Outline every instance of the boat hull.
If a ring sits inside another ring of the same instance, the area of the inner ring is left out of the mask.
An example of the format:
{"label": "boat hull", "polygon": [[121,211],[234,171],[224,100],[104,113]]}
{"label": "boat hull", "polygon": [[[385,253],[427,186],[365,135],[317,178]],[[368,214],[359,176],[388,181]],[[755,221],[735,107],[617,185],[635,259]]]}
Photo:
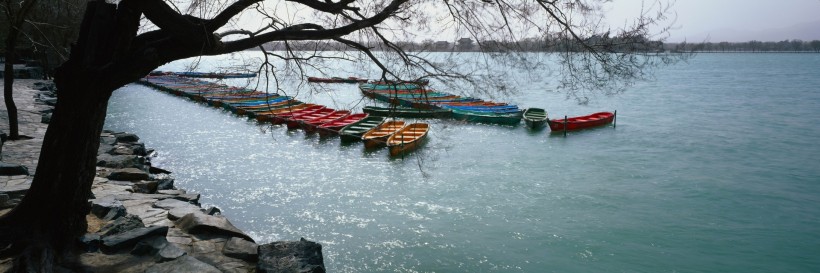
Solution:
{"label": "boat hull", "polygon": [[385,117],[369,116],[367,117],[349,125],[348,125],[338,131],[342,142],[353,142],[361,140],[362,135],[385,122]]}
{"label": "boat hull", "polygon": [[555,132],[566,131],[571,131],[602,126],[613,122],[615,115],[611,112],[598,112],[590,115],[577,117],[567,118],[566,121],[563,119],[553,119],[548,122],[551,130]]}
{"label": "boat hull", "polygon": [[406,108],[384,107],[377,107],[367,106],[363,108],[364,112],[375,116],[390,117],[422,118],[446,118],[451,116],[452,112],[447,109],[424,109]]}
{"label": "boat hull", "polygon": [[518,125],[521,121],[522,116],[521,112],[513,113],[508,113],[500,114],[481,112],[475,112],[452,109],[452,118],[459,120],[463,120],[471,122],[488,123],[492,124],[509,125]]}
{"label": "boat hull", "polygon": [[541,129],[545,127],[547,123],[548,119],[548,114],[544,109],[538,108],[527,108],[523,114],[523,118],[527,127],[533,129]]}

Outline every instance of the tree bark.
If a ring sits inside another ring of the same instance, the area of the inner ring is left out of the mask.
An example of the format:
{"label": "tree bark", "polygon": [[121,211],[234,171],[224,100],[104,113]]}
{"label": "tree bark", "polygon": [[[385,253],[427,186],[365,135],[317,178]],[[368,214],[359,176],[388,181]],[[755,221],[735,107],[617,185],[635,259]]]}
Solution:
{"label": "tree bark", "polygon": [[24,264],[25,270],[44,271],[55,262],[44,263],[33,261],[45,257],[53,260],[65,256],[58,254],[73,250],[76,238],[85,233],[87,228],[85,217],[90,209],[88,201],[96,171],[96,158],[107,109],[107,104],[111,94],[116,88],[104,74],[111,73],[105,69],[109,55],[104,52],[114,52],[115,43],[110,43],[107,39],[114,28],[110,21],[115,18],[116,5],[89,5],[80,38],[68,61],[55,70],[55,83],[59,92],[52,118],[44,137],[35,177],[29,190],[19,205],[0,219],[0,256],[4,256],[3,248],[11,246],[9,255],[20,255],[17,264]]}

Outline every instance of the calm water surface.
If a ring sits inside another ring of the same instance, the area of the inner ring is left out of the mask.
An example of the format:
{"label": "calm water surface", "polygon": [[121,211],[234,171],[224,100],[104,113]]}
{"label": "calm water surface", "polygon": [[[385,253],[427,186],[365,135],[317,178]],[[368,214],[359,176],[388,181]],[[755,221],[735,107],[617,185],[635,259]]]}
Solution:
{"label": "calm water surface", "polygon": [[[617,128],[607,127],[569,134],[567,138],[544,131],[530,132],[524,126],[510,127],[432,120],[430,140],[421,151],[402,159],[389,159],[386,150],[365,152],[361,144],[341,145],[337,138],[321,139],[282,127],[261,125],[221,110],[132,84],[113,94],[106,123],[107,129],[134,132],[160,153],[154,164],[173,171],[179,187],[202,194],[202,202],[220,207],[232,222],[261,243],[304,238],[322,243],[328,272],[820,272],[820,133],[820,54],[703,54],[689,62],[660,70],[654,82],[637,84],[619,96],[594,98],[591,104],[582,106],[545,87],[548,79],[529,78],[517,94],[496,99],[516,103],[523,107],[545,107],[553,117],[618,109]],[[349,109],[375,103],[363,98],[354,85],[333,85],[325,92],[298,91],[301,99]],[[293,86],[293,91],[310,89],[310,85]]]}

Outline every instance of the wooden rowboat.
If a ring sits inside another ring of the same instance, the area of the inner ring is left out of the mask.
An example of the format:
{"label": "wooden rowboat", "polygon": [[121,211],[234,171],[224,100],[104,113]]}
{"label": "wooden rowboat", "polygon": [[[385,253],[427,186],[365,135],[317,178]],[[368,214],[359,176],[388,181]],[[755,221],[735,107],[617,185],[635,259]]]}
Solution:
{"label": "wooden rowboat", "polygon": [[362,135],[362,139],[364,142],[365,148],[369,149],[378,147],[385,143],[388,138],[401,129],[406,126],[406,122],[401,120],[395,120],[386,122],[371,130]]}
{"label": "wooden rowboat", "polygon": [[578,130],[605,125],[613,122],[615,114],[611,112],[598,112],[590,115],[560,119],[553,119],[548,121],[549,126],[553,132]]}
{"label": "wooden rowboat", "polygon": [[262,122],[270,120],[274,115],[281,113],[294,111],[310,107],[316,104],[302,104],[292,105],[270,110],[265,112],[257,112],[247,111],[245,114],[252,117],[255,117],[256,120]]}
{"label": "wooden rowboat", "polygon": [[314,112],[293,116],[286,121],[288,129],[295,129],[300,127],[300,122],[316,118],[325,116],[337,110],[330,108],[325,108]]}
{"label": "wooden rowboat", "polygon": [[359,113],[355,114],[351,114],[335,120],[321,124],[316,127],[320,136],[327,136],[334,135],[338,134],[341,129],[346,126],[368,117],[370,115],[366,113]]}
{"label": "wooden rowboat", "polygon": [[301,128],[305,130],[308,133],[312,133],[316,131],[319,125],[340,119],[350,115],[351,112],[347,110],[338,110],[326,115],[308,120],[302,120],[300,123]]}
{"label": "wooden rowboat", "polygon": [[511,125],[515,126],[519,124],[521,119],[522,115],[520,111],[511,113],[501,113],[485,112],[471,111],[455,109],[451,109],[452,113],[452,118],[459,120],[465,120],[471,122],[490,123],[494,124]]}
{"label": "wooden rowboat", "polygon": [[292,117],[304,114],[311,113],[327,108],[322,105],[313,105],[306,108],[299,109],[292,111],[288,111],[280,113],[274,114],[270,119],[272,124],[281,124],[285,122]]}
{"label": "wooden rowboat", "polygon": [[413,150],[421,145],[421,141],[425,139],[429,130],[429,125],[426,123],[413,123],[403,128],[391,136],[387,141],[387,145],[391,156],[396,156],[404,154]]}
{"label": "wooden rowboat", "polygon": [[447,109],[420,109],[400,107],[384,107],[366,106],[363,108],[363,112],[371,114],[371,115],[387,117],[397,117],[420,118],[425,118],[448,117],[451,115],[451,111]]}
{"label": "wooden rowboat", "polygon": [[524,111],[523,116],[526,126],[532,129],[538,129],[542,128],[546,125],[548,118],[548,114],[544,109],[538,108],[529,108]]}
{"label": "wooden rowboat", "polygon": [[342,142],[352,142],[360,140],[363,135],[367,132],[376,127],[380,125],[385,121],[386,117],[376,116],[371,115],[367,117],[356,122],[346,126],[339,130],[340,137]]}

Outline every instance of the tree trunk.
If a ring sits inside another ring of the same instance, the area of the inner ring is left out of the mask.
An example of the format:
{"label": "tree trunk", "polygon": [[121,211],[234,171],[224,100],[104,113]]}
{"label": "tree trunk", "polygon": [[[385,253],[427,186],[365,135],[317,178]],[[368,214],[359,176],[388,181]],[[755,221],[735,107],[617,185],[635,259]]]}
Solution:
{"label": "tree trunk", "polygon": [[17,108],[13,99],[13,93],[14,73],[13,66],[15,58],[15,49],[17,37],[19,33],[18,29],[10,25],[8,35],[6,38],[5,51],[4,92],[4,99],[8,114],[9,128],[9,139],[14,140],[19,139],[19,133]]}
{"label": "tree trunk", "polygon": [[[20,255],[17,264],[23,263],[27,270],[45,270],[54,263],[42,264],[34,260],[47,258],[58,259],[67,251],[71,251],[78,237],[86,233],[87,226],[85,218],[90,209],[88,204],[92,183],[96,173],[96,158],[107,109],[107,104],[112,91],[124,84],[113,84],[111,75],[123,72],[108,70],[111,55],[105,53],[115,51],[116,43],[111,43],[107,38],[113,36],[110,31],[116,31],[110,21],[115,18],[115,6],[106,4],[96,9],[90,3],[82,27],[80,38],[67,62],[57,68],[54,76],[58,97],[51,120],[45,134],[35,175],[31,187],[19,205],[0,219],[0,255]],[[14,246],[7,253],[3,253],[3,247]]]}

